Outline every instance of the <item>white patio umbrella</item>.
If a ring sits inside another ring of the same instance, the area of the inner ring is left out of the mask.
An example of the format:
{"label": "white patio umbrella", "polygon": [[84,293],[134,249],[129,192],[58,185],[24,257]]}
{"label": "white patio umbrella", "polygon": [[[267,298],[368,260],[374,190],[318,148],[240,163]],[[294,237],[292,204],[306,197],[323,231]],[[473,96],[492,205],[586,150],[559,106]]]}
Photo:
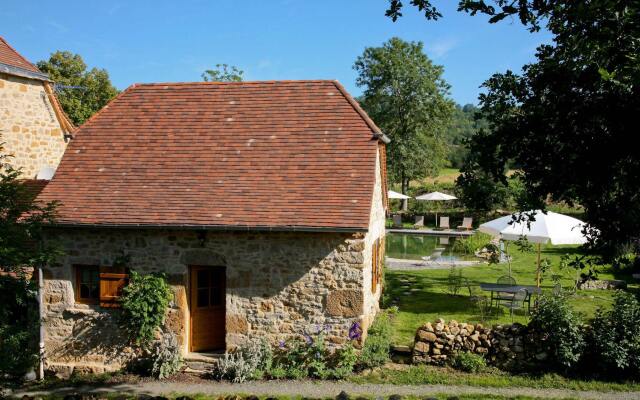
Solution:
{"label": "white patio umbrella", "polygon": [[[513,214],[490,221],[479,226],[479,231],[498,237],[502,240],[515,241],[523,237],[529,241],[538,245],[537,267],[536,278],[537,286],[540,286],[540,248],[541,244],[550,243],[554,245],[565,244],[583,244],[587,242],[587,239],[583,233],[583,229],[586,224],[580,220],[564,215],[548,211],[546,214],[539,210]],[[528,223],[529,215],[533,215],[535,220]],[[525,218],[520,222],[515,222],[522,216]]]}
{"label": "white patio umbrella", "polygon": [[389,199],[393,199],[406,200],[411,198],[412,197],[390,190],[388,192],[388,197]]}
{"label": "white patio umbrella", "polygon": [[[457,197],[443,193],[435,191],[436,192],[427,193],[416,197],[416,200],[425,201],[446,201],[453,200],[457,199]],[[438,225],[438,214],[436,210],[435,216],[436,228]]]}

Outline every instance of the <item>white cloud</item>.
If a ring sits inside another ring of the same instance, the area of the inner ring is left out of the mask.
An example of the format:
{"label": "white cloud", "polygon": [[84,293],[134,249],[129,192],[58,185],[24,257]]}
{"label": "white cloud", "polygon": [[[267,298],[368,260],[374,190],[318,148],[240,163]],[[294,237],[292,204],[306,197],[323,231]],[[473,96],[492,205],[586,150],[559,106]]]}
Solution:
{"label": "white cloud", "polygon": [[434,41],[426,43],[427,54],[434,58],[434,59],[443,58],[453,49],[458,46],[458,40],[453,38],[446,38],[442,39],[438,39]]}

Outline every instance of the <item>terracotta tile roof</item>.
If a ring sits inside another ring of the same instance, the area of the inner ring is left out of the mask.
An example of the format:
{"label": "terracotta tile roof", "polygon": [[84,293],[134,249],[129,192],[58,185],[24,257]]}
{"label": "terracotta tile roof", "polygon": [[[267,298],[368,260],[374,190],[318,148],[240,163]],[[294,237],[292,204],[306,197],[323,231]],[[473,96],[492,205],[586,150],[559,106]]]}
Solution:
{"label": "terracotta tile roof", "polygon": [[14,48],[10,46],[2,36],[0,36],[0,63],[8,65],[12,67],[19,68],[32,72],[41,73],[38,69],[25,58],[17,52]]}
{"label": "terracotta tile roof", "polygon": [[269,81],[234,83],[178,83],[133,85],[77,130],[53,179],[39,196],[42,201],[60,200],[59,223],[75,225],[136,226],[187,226],[232,229],[299,229],[322,228],[360,230],[368,227],[375,175],[375,165],[378,141],[372,134],[380,131],[336,81]]}

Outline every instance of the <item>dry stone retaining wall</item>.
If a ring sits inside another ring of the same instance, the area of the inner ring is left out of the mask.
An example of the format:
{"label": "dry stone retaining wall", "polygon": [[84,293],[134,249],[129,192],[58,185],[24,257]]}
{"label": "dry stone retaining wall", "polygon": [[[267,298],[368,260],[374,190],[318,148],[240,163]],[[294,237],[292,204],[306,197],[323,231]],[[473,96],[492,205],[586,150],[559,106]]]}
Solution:
{"label": "dry stone retaining wall", "polygon": [[504,369],[521,369],[546,359],[547,355],[540,347],[541,341],[524,326],[517,323],[510,325],[499,325],[492,327],[485,327],[481,324],[460,323],[454,320],[447,322],[442,319],[438,319],[434,323],[428,322],[421,326],[416,333],[412,356],[412,363],[417,364],[443,364],[449,361],[459,352],[470,352],[483,355],[489,363]]}

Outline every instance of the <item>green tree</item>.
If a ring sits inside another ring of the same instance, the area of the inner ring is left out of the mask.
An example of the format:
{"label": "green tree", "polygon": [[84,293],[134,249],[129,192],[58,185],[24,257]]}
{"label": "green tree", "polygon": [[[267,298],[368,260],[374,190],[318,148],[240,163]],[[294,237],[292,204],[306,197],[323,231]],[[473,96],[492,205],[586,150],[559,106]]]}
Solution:
{"label": "green tree", "polygon": [[487,129],[487,121],[482,118],[477,107],[471,104],[467,104],[463,106],[456,104],[453,114],[450,127],[445,130],[445,137],[448,143],[449,149],[448,159],[451,167],[459,169],[463,166],[465,158],[468,152],[468,148],[465,143],[481,129]]}
{"label": "green tree", "polygon": [[118,90],[111,84],[108,72],[104,69],[93,68],[89,70],[80,55],[65,51],[55,51],[48,60],[38,61],[37,66],[42,72],[47,73],[56,84],[57,96],[63,109],[74,124],[80,125],[103,107],[118,94]]}
{"label": "green tree", "polygon": [[201,76],[205,82],[211,81],[212,82],[239,82],[243,81],[243,76],[244,72],[235,66],[231,66],[227,64],[216,64],[215,69],[210,70],[206,70]]}
{"label": "green tree", "polygon": [[[524,66],[521,75],[510,71],[492,76],[485,84],[487,92],[480,96],[482,114],[489,121],[490,133],[480,140],[493,143],[495,156],[478,166],[497,180],[505,182],[504,166],[509,163],[521,170],[530,208],[544,207],[547,199],[581,204],[585,210],[585,217],[591,226],[599,229],[599,244],[611,249],[618,243],[638,238],[637,227],[640,223],[640,159],[633,144],[637,130],[636,124],[630,116],[637,115],[640,108],[640,2],[621,0],[567,1],[553,0],[527,0],[515,2],[510,0],[460,0],[458,10],[488,15],[492,23],[514,16],[532,32],[545,27],[553,36],[552,43],[538,47],[535,62]],[[411,4],[427,12],[429,18],[439,18],[437,11],[428,0],[412,0]],[[393,18],[400,17],[401,1],[392,1],[387,14]],[[471,151],[485,149],[487,145],[474,139],[471,144]]]}
{"label": "green tree", "polygon": [[444,131],[449,123],[454,108],[453,103],[448,97],[449,86],[442,77],[443,67],[432,63],[425,53],[421,42],[407,42],[397,38],[393,38],[379,47],[366,48],[363,54],[357,58],[353,68],[358,72],[357,85],[363,87],[362,106],[376,123],[392,139],[387,151],[389,176],[392,181],[401,183],[402,192],[406,193],[411,180],[436,175],[445,164],[447,151]]}
{"label": "green tree", "polygon": [[36,296],[36,287],[26,271],[26,267],[38,266],[50,262],[58,253],[55,247],[43,243],[43,226],[54,221],[56,203],[39,204],[34,201],[35,192],[31,184],[19,179],[20,171],[13,168],[9,163],[10,157],[4,154],[0,142],[0,270],[12,272],[11,276],[0,276],[0,351],[0,381],[6,373],[18,377],[36,364],[38,351],[38,306]]}

